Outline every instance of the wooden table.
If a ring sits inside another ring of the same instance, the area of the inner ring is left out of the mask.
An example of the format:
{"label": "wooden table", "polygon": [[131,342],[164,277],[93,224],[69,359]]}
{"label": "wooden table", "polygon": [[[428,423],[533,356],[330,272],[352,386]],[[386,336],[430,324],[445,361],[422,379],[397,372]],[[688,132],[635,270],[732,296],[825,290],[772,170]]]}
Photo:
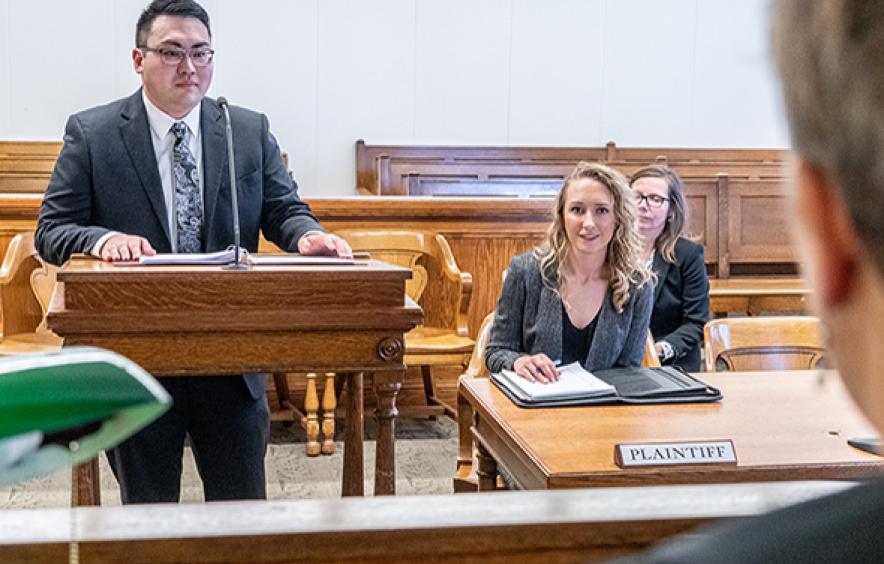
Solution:
{"label": "wooden table", "polygon": [[746,312],[749,316],[759,315],[765,311],[803,313],[807,308],[806,299],[810,292],[807,282],[800,278],[783,278],[747,277],[743,278],[710,279],[710,311],[717,316],[724,315],[730,312]]}
{"label": "wooden table", "polygon": [[[875,436],[875,432],[853,404],[836,373],[811,371],[777,372],[703,373],[700,378],[721,390],[725,398],[719,403],[532,409],[518,408],[486,378],[462,378],[459,389],[461,406],[473,408],[473,435],[478,451],[479,490],[494,490],[498,469],[510,477],[517,487],[528,489],[822,479],[857,479],[884,474],[884,459],[847,446],[847,438]],[[736,466],[674,467],[621,470],[614,462],[614,446],[619,443],[693,441],[733,439],[738,461]]]}
{"label": "wooden table", "polygon": [[[405,376],[403,334],[422,321],[421,309],[405,297],[405,283],[412,271],[374,260],[347,266],[261,266],[249,271],[225,271],[216,266],[116,266],[86,257],[75,257],[58,272],[58,285],[47,316],[49,328],[65,339],[65,346],[88,345],[106,348],[128,357],[156,376],[241,374],[245,372],[290,372],[329,371],[347,375],[349,396],[342,491],[344,495],[363,495],[363,470],[362,373],[372,373],[378,404],[375,414],[378,424],[375,494],[395,494],[394,440],[395,400]],[[100,504],[97,461],[79,468],[75,498],[81,505]]]}

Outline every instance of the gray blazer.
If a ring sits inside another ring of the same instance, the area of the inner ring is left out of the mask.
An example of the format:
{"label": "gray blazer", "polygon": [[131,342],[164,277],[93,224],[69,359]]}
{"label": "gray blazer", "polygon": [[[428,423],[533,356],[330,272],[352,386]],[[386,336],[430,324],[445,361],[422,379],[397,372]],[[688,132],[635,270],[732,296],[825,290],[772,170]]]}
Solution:
{"label": "gray blazer", "polygon": [[[485,356],[486,365],[491,373],[512,368],[516,359],[523,355],[544,353],[553,360],[562,358],[562,301],[553,291],[544,286],[537,259],[529,252],[515,257],[511,261],[497,307]],[[646,341],[653,302],[653,286],[650,282],[639,288],[634,286],[621,314],[613,308],[610,288],[599,312],[596,330],[583,367],[590,371],[615,367],[640,366]]]}

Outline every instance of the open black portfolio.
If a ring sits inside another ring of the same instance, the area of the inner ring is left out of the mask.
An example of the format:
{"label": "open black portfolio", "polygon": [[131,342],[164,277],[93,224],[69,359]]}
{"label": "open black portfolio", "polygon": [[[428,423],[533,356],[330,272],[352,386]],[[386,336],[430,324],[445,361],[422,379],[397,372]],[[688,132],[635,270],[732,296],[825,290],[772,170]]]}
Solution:
{"label": "open black portfolio", "polygon": [[559,380],[553,383],[530,382],[511,371],[506,370],[492,375],[492,381],[517,405],[524,407],[545,407],[614,404],[653,404],[714,402],[722,399],[721,391],[708,385],[679,368],[670,366],[653,368],[617,368],[588,372],[577,362],[559,368]]}

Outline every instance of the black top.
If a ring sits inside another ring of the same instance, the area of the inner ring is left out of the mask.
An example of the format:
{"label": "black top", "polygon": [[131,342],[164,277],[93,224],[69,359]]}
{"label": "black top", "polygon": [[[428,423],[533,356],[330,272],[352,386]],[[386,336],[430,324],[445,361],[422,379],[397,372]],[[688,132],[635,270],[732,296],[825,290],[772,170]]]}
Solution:
{"label": "black top", "polygon": [[673,347],[674,357],[663,363],[679,366],[688,371],[700,371],[700,349],[702,345],[704,324],[709,320],[709,286],[705,268],[703,246],[680,237],[675,245],[675,263],[666,262],[658,251],[654,254],[653,269],[657,276],[654,293],[655,297],[650,326],[651,332],[655,341],[665,340]]}
{"label": "black top", "polygon": [[573,325],[565,309],[564,304],[562,304],[562,355],[561,364],[566,365],[576,361],[583,365],[587,359],[589,348],[593,338],[597,323],[598,313],[587,326],[579,329]]}

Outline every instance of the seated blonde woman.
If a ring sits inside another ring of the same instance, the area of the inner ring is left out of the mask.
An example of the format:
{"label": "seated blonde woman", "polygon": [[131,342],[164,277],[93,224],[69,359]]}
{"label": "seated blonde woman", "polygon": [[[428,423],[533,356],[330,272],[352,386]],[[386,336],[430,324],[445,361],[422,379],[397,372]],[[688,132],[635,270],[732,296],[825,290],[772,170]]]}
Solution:
{"label": "seated blonde woman", "polygon": [[556,365],[578,361],[588,370],[641,365],[653,301],[651,273],[641,255],[641,240],[636,228],[636,207],[626,178],[618,172],[601,164],[580,162],[567,178],[555,201],[554,218],[542,243],[531,252],[514,257],[509,266],[497,307],[485,358],[488,369],[494,373],[508,368],[529,381],[549,382],[558,379]]}

